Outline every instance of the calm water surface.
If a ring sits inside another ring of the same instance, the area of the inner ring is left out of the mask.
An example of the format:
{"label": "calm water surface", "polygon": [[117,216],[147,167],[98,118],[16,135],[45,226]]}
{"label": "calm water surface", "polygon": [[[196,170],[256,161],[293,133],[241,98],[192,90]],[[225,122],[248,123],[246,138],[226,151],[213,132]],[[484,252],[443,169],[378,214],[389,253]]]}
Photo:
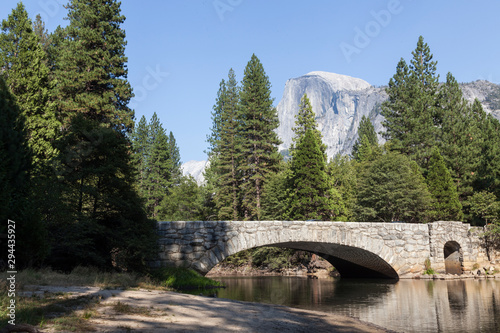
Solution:
{"label": "calm water surface", "polygon": [[314,279],[299,277],[274,277],[211,277],[224,283],[228,288],[217,291],[217,296],[221,298],[275,304],[347,315],[400,332],[462,332],[466,333],[477,332],[500,332],[500,280],[457,280],[451,281],[403,280],[396,282],[381,280]]}

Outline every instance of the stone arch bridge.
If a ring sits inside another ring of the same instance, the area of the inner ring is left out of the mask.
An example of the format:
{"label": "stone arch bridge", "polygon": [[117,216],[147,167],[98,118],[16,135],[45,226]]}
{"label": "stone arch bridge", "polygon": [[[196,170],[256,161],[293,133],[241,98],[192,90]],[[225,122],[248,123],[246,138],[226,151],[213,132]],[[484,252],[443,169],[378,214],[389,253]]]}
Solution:
{"label": "stone arch bridge", "polygon": [[474,264],[488,261],[487,254],[480,237],[482,230],[460,222],[436,222],[424,224],[354,222],[278,221],[217,221],[181,222],[158,222],[160,251],[156,266],[182,266],[192,268],[204,275],[217,264],[232,254],[255,247],[270,246],[297,249],[315,253],[327,260],[337,269],[342,277],[364,277],[399,278],[423,272],[425,259],[429,258],[433,269],[441,273],[448,272],[461,273],[462,269],[471,269]]}

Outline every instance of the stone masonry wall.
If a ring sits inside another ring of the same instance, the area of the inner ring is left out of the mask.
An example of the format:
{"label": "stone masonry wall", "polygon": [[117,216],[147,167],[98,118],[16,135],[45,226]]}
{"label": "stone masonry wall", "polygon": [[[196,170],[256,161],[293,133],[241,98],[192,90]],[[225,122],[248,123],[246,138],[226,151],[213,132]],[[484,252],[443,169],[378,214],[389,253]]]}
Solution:
{"label": "stone masonry wall", "polygon": [[228,256],[249,248],[263,246],[282,245],[290,248],[307,249],[314,252],[319,252],[363,265],[363,259],[370,258],[364,254],[375,254],[377,258],[387,262],[400,277],[406,274],[422,272],[425,259],[430,258],[433,268],[439,270],[444,270],[444,244],[449,241],[457,242],[460,246],[465,268],[472,267],[474,262],[487,260],[486,253],[481,247],[479,238],[469,225],[458,222],[437,222],[426,224],[351,222],[262,221],[206,221],[190,222],[180,221],[178,222],[158,222],[160,251],[156,266],[171,265],[192,268],[204,274]]}

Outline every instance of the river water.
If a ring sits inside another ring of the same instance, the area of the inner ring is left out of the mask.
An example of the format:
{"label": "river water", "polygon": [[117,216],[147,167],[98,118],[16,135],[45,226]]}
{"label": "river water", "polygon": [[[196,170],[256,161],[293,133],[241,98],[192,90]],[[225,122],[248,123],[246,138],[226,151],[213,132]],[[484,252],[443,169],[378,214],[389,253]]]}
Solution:
{"label": "river water", "polygon": [[384,280],[331,279],[315,279],[300,277],[267,276],[265,277],[210,277],[223,282],[226,288],[217,291],[217,297],[246,301],[275,304],[346,315],[399,332],[433,333],[438,332],[470,333],[475,332],[500,332],[500,279],[476,280],[455,280],[451,281],[435,280],[401,280],[397,282]]}

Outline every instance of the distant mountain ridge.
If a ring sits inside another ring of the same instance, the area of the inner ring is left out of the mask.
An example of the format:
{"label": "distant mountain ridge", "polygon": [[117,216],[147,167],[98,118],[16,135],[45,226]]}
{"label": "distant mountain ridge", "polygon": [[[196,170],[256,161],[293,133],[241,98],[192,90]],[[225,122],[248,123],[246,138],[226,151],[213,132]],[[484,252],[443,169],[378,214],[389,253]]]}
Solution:
{"label": "distant mountain ridge", "polygon": [[[280,122],[277,132],[283,142],[279,147],[280,151],[285,151],[289,148],[292,141],[294,124],[301,97],[307,93],[316,117],[319,129],[323,136],[323,141],[327,146],[327,154],[329,159],[338,154],[349,154],[357,137],[357,130],[362,116],[367,116],[373,123],[377,133],[384,131],[382,124],[383,119],[380,106],[388,97],[385,91],[386,87],[375,87],[360,79],[338,74],[323,72],[312,72],[297,78],[290,79],[286,82],[283,96],[277,107],[278,115]],[[460,84],[464,97],[471,102],[476,98],[481,102],[486,112],[500,119],[500,85],[482,80]],[[379,143],[386,142],[379,134]]]}
{"label": "distant mountain ridge", "polygon": [[[282,98],[277,107],[280,124],[276,132],[283,142],[278,148],[285,155],[292,141],[295,118],[301,98],[306,92],[311,103],[319,129],[323,136],[323,141],[327,146],[327,154],[330,159],[338,153],[349,154],[356,139],[358,126],[363,115],[368,117],[373,123],[377,133],[383,131],[381,110],[380,105],[388,98],[384,87],[375,87],[361,79],[339,74],[319,71],[314,71],[299,77],[290,79],[286,82]],[[481,102],[486,112],[491,113],[495,118],[500,119],[500,85],[482,80],[460,84],[464,97],[471,102],[476,98]],[[203,180],[203,172],[206,162],[189,161],[183,165],[184,174],[191,174],[200,184]],[[379,143],[385,142],[379,134]]]}

